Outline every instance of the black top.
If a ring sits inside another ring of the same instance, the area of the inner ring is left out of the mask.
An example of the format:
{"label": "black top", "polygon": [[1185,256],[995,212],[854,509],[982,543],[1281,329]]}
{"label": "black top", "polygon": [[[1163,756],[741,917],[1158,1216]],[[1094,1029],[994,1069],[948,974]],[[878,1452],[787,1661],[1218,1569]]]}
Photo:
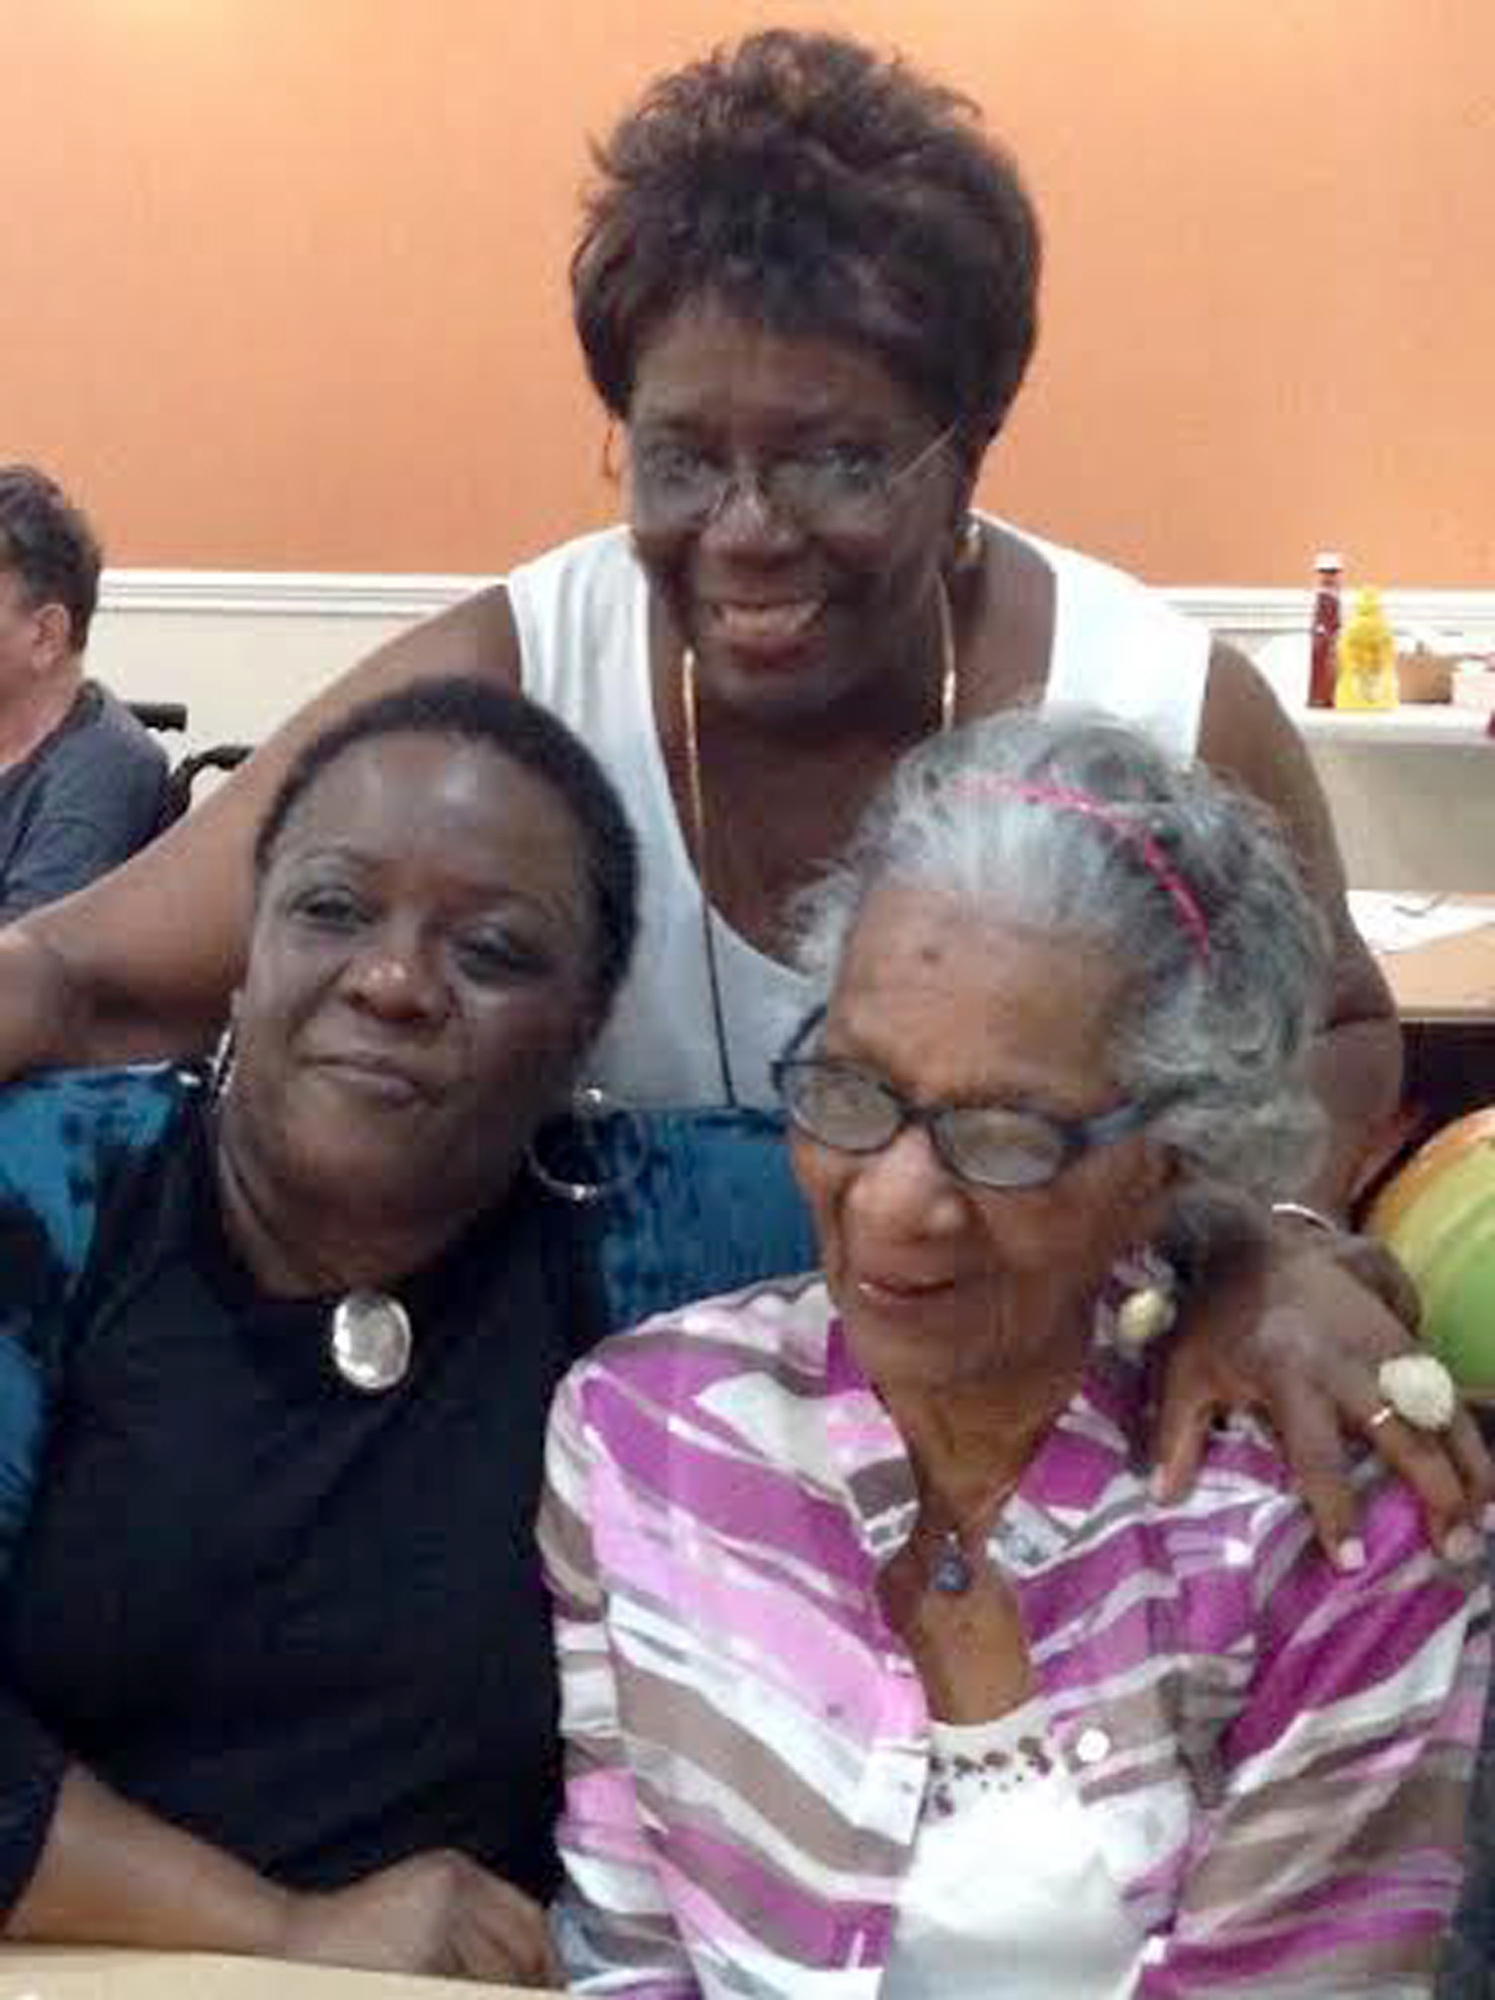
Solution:
{"label": "black top", "polygon": [[548,1403],[561,1373],[597,1329],[592,1284],[578,1264],[567,1210],[522,1184],[505,1210],[480,1221],[435,1265],[396,1288],[414,1326],[413,1366],[402,1386],[369,1397],[343,1384],[327,1357],[331,1301],[269,1302],[228,1246],[216,1208],[201,1101],[189,1095],[171,1128],[102,1206],[91,1271],[53,1392],[39,1483],[0,1608],[0,1908],[14,1902],[34,1867],[65,1760],[76,1758],[123,1794],[295,1887],[333,1887],[425,1847],[455,1845],[537,1896],[553,1886],[552,1818],[557,1804],[556,1698],[547,1613],[532,1537]]}

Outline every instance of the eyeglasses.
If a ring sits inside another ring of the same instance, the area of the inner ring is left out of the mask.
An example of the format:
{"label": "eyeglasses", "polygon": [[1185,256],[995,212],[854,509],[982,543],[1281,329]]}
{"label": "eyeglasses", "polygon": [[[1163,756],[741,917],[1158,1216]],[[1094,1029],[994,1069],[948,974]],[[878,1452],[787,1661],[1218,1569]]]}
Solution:
{"label": "eyeglasses", "polygon": [[684,437],[644,432],[631,436],[629,450],[635,516],[645,525],[665,529],[703,528],[724,511],[734,493],[750,486],[768,510],[797,524],[847,532],[872,532],[888,525],[902,491],[956,438],[958,427],[951,425],[909,458],[898,462],[876,446],[832,441],[733,466]]}
{"label": "eyeglasses", "polygon": [[864,1156],[884,1150],[911,1124],[925,1130],[939,1162],[956,1178],[981,1188],[1004,1190],[1039,1187],[1051,1182],[1086,1151],[1116,1142],[1142,1128],[1157,1112],[1133,1101],[1086,1120],[1065,1120],[1022,1108],[993,1104],[916,1104],[875,1073],[845,1059],[797,1053],[823,1020],[823,1009],[804,1023],[770,1073],[791,1124],[808,1137],[840,1151]]}

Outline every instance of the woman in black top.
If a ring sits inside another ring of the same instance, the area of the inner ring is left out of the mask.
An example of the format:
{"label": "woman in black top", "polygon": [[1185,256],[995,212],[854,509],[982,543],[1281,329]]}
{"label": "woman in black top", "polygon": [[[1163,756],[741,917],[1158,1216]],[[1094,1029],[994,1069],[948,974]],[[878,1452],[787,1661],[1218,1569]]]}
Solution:
{"label": "woman in black top", "polygon": [[567,1215],[521,1170],[532,1133],[561,1101],[626,965],[635,923],[632,839],[609,785],[564,728],[518,697],[454,680],[362,708],[314,742],[288,776],[259,833],[251,951],[217,1095],[175,1070],[78,1073],[25,1086],[0,1106],[0,1692],[0,1901],[7,1937],[209,1949],[534,1981],[551,1972],[541,1908],[551,1880],[555,1718],[548,1631],[530,1538],[545,1412],[554,1383],[597,1324]]}

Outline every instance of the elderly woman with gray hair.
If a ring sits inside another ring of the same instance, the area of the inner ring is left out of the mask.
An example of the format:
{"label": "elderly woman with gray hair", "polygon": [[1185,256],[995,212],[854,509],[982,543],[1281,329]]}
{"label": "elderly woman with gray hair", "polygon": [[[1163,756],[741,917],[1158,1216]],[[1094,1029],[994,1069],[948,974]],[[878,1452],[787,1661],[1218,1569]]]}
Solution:
{"label": "elderly woman with gray hair", "polygon": [[1168,1317],[1168,1246],[1187,1241],[1197,1204],[1273,1189],[1311,1168],[1316,1134],[1303,1063],[1324,1002],[1325,940],[1286,848],[1265,816],[1197,767],[1184,771],[1117,724],[1052,716],[978,725],[909,759],[810,909],[804,951],[826,994],[776,1068],[823,1270],[697,1305],[602,1346],[567,1378],[552,1418],[542,1538],[558,1612],[568,1770],[560,1938],[577,1991],[645,1995],[964,1997],[1425,1992],[1456,1895],[1465,1795],[1484,1687],[1486,1610],[1479,1574],[1428,1549],[1410,1496],[1365,1457],[1363,1542],[1334,1567],[1268,1436],[1247,1418],[1220,1428],[1187,1500],[1156,1498],[1142,1451],[1151,1335]]}

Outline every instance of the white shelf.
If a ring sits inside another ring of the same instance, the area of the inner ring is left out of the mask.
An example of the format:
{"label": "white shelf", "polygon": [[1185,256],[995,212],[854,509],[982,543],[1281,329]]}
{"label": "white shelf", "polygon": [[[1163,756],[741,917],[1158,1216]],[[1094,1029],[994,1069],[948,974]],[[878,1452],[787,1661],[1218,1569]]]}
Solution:
{"label": "white shelf", "polygon": [[1488,742],[1495,753],[1495,743],[1488,738],[1489,716],[1482,711],[1441,704],[1408,704],[1388,712],[1360,713],[1318,709],[1302,709],[1294,716],[1301,733],[1311,742],[1371,744],[1387,748],[1442,746],[1473,746]]}

